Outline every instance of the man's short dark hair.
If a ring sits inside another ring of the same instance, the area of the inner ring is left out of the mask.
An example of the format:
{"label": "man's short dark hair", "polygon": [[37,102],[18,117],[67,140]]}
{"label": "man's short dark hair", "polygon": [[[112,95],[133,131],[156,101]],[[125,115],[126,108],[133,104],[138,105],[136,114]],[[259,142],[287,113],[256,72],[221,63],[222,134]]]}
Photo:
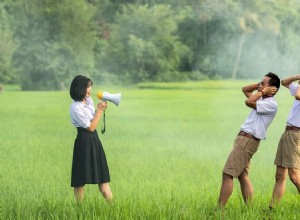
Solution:
{"label": "man's short dark hair", "polygon": [[264,76],[271,78],[269,80],[269,86],[275,86],[278,90],[280,87],[280,78],[275,74],[271,72],[270,72]]}
{"label": "man's short dark hair", "polygon": [[93,84],[92,80],[85,76],[79,75],[77,75],[73,80],[70,86],[70,94],[71,98],[75,101],[83,101],[84,97],[85,99],[87,88],[92,85],[94,85]]}

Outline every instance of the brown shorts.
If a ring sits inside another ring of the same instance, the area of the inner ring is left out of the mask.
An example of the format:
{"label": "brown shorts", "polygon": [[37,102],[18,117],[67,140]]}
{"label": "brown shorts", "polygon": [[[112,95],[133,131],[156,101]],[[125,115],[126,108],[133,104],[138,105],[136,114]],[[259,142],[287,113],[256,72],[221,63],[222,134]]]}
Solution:
{"label": "brown shorts", "polygon": [[224,173],[236,178],[244,171],[248,174],[250,164],[250,160],[254,154],[257,150],[260,142],[251,138],[238,135],[235,140],[233,148],[227,159],[226,163],[223,169],[223,173]]}
{"label": "brown shorts", "polygon": [[282,135],[278,145],[276,156],[274,161],[274,165],[287,168],[293,168],[300,169],[300,130],[297,131],[293,130],[286,130]]}

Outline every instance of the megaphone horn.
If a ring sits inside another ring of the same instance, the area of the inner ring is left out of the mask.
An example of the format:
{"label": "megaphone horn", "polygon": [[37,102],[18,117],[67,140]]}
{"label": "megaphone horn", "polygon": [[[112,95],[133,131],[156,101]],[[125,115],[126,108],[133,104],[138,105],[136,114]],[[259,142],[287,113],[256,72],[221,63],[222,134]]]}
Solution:
{"label": "megaphone horn", "polygon": [[109,101],[113,103],[117,106],[118,106],[121,100],[121,93],[115,94],[111,94],[107,92],[103,91],[99,91],[97,94],[97,97],[101,100],[105,101]]}

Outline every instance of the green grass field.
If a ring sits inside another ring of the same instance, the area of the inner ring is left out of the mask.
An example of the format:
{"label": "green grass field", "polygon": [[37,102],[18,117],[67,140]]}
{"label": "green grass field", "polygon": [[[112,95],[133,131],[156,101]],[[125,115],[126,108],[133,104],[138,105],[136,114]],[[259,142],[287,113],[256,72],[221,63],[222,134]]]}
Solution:
{"label": "green grass field", "polygon": [[164,84],[146,83],[130,88],[116,88],[93,86],[94,99],[96,103],[96,91],[102,89],[112,92],[122,92],[122,100],[118,108],[110,102],[106,114],[107,129],[105,134],[100,136],[107,156],[111,177],[111,186],[115,198],[113,204],[106,204],[95,185],[86,185],[84,201],[77,206],[74,201],[73,190],[70,186],[70,180],[73,146],[76,130],[70,122],[69,109],[71,101],[68,91],[58,92],[22,92],[15,88],[5,90],[0,96],[0,185],[0,219],[223,219],[296,219],[300,219],[300,199],[295,187],[288,180],[286,192],[281,203],[273,213],[264,213],[263,209],[267,208],[273,191],[275,168],[273,164],[278,142],[283,132],[288,113],[293,101],[287,89],[281,88],[277,96],[279,107],[277,115],[268,130],[267,140],[262,141],[259,149],[252,160],[250,171],[250,178],[255,189],[254,205],[250,207],[244,205],[240,192],[238,181],[234,182],[234,191],[223,213],[219,211],[213,212],[216,206],[220,188],[222,169],[240,126],[251,111],[244,104],[245,98],[241,91],[241,87],[251,82],[242,81],[209,81],[196,83],[174,83]]}

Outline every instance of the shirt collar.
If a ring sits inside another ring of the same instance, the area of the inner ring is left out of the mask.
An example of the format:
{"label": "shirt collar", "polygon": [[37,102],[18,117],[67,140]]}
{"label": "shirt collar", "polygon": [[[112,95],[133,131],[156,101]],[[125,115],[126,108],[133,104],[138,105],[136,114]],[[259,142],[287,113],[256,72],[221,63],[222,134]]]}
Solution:
{"label": "shirt collar", "polygon": [[265,100],[271,99],[269,100],[275,100],[275,96],[270,96],[272,97],[261,98]]}

